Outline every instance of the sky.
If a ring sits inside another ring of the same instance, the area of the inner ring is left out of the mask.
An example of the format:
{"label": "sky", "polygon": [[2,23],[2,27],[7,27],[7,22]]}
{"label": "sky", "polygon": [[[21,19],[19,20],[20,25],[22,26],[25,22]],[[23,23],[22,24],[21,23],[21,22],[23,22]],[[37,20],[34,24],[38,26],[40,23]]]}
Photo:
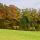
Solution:
{"label": "sky", "polygon": [[0,3],[3,3],[9,5],[11,4],[16,6],[20,8],[20,9],[23,8],[40,8],[40,0],[0,0]]}

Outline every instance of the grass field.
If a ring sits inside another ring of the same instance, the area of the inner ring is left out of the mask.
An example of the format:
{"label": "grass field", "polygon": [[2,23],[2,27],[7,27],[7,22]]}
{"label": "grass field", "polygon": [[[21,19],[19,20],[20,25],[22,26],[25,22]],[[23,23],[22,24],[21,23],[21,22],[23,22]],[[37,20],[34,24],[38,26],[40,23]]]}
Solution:
{"label": "grass field", "polygon": [[0,40],[40,40],[40,32],[34,31],[36,32],[32,31],[24,31],[12,30],[0,29]]}

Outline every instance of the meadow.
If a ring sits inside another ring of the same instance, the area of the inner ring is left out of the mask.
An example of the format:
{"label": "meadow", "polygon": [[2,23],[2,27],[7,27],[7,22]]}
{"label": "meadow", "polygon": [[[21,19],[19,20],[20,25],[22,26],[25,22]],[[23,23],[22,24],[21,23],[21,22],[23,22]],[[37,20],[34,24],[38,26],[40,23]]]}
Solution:
{"label": "meadow", "polygon": [[4,29],[0,29],[0,40],[40,40],[40,31],[25,31],[13,30]]}

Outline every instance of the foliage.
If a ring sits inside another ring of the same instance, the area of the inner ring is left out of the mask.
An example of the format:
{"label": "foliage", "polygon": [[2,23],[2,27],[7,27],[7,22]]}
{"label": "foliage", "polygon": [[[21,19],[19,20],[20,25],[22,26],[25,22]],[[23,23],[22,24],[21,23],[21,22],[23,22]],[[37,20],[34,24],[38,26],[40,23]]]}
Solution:
{"label": "foliage", "polygon": [[37,31],[35,30],[40,31],[40,8],[37,12],[37,9],[32,9],[34,8],[30,9],[26,8],[27,9],[22,9],[22,10],[17,7],[14,5],[10,5],[8,6],[4,4],[4,6],[1,2],[0,5],[0,28],[13,29],[17,29],[17,28],[21,30],[28,30],[35,31],[33,30]]}

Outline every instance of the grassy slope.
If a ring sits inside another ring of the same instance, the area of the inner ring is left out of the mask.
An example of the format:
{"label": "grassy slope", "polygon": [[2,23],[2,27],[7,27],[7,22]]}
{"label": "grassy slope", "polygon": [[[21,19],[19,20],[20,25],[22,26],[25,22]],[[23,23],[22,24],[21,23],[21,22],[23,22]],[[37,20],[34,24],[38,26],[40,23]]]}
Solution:
{"label": "grassy slope", "polygon": [[27,32],[29,31],[25,32],[27,31],[22,31],[10,30],[5,30],[1,29],[3,30],[0,29],[0,40],[40,40],[40,32],[35,32],[31,31]]}

